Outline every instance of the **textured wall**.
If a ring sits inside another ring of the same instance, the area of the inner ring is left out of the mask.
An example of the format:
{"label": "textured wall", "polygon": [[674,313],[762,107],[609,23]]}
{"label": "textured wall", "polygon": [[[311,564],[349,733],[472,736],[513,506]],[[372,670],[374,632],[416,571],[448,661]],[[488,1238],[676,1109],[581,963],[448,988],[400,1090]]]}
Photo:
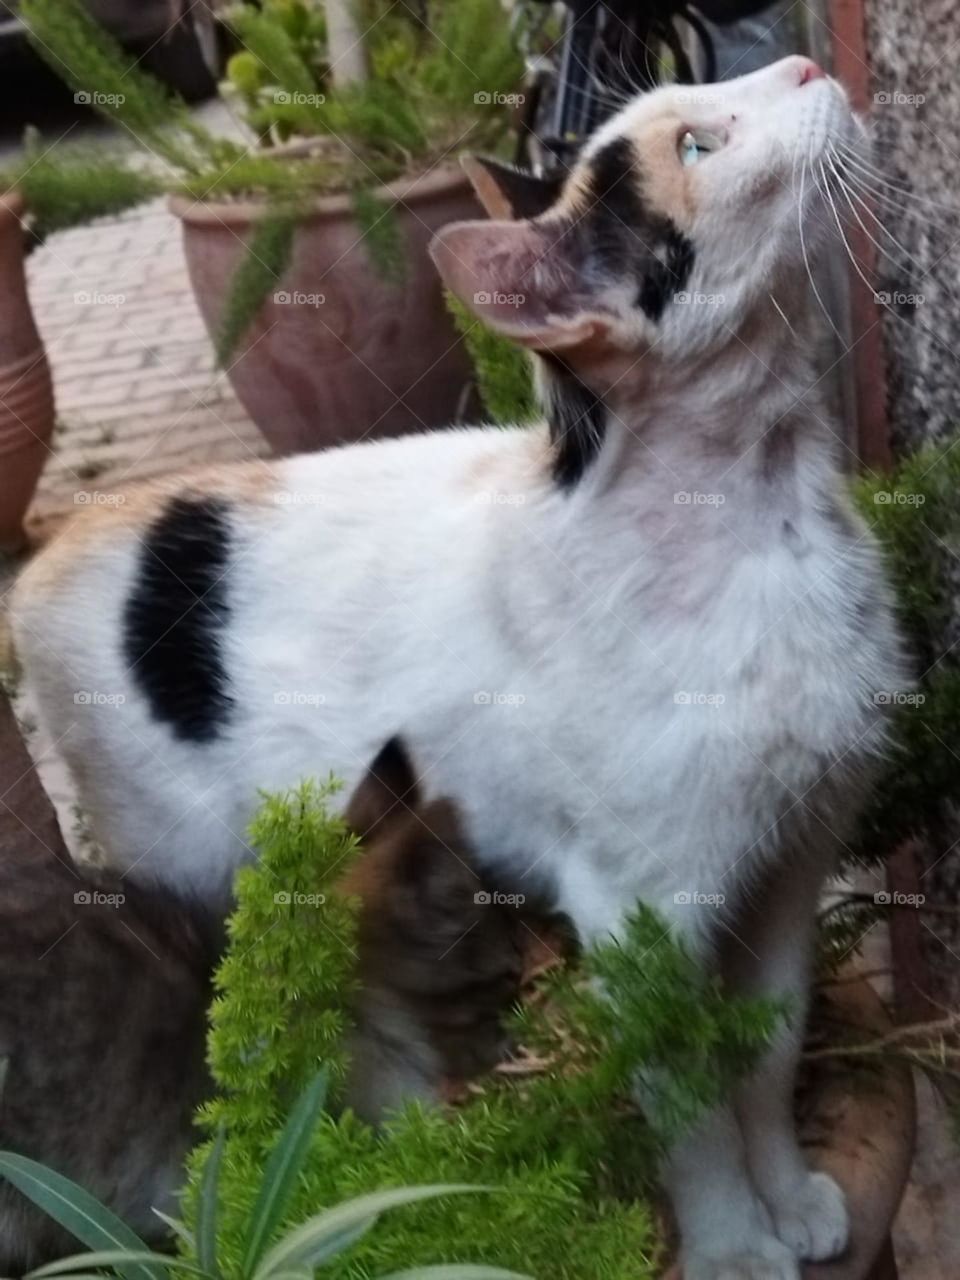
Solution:
{"label": "textured wall", "polygon": [[[946,209],[924,205],[921,200],[960,205],[960,10],[954,0],[866,0],[866,40],[870,65],[876,162],[892,179],[909,186],[914,196],[881,206],[884,221],[900,245],[878,262],[878,289],[892,298],[890,315],[878,310],[887,362],[889,420],[895,452],[901,454],[960,430],[960,218]],[[950,814],[922,851],[921,889],[931,899],[960,904],[960,815]],[[922,936],[941,994],[960,999],[960,926],[947,916],[924,916]],[[938,640],[943,662],[956,663],[960,656],[960,550],[940,544],[938,571],[953,585],[958,607]]]}

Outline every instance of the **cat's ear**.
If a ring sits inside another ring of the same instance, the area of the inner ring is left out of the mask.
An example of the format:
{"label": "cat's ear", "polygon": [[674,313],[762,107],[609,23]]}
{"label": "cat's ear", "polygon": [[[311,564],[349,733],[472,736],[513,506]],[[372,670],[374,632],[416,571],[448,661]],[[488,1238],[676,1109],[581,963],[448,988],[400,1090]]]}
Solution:
{"label": "cat's ear", "polygon": [[534,218],[546,212],[559,199],[564,183],[563,173],[543,178],[485,157],[468,155],[463,157],[461,163],[488,215],[495,219],[517,219]]}
{"label": "cat's ear", "polygon": [[357,786],[344,811],[344,817],[348,826],[362,839],[368,839],[375,834],[380,835],[392,825],[405,819],[411,810],[417,808],[421,798],[414,770],[405,745],[400,738],[391,738],[380,751],[365,776]]}
{"label": "cat's ear", "polygon": [[568,351],[605,334],[613,317],[606,315],[586,283],[585,264],[579,260],[579,238],[565,233],[560,226],[522,221],[457,222],[442,229],[434,238],[429,250],[446,286],[483,322],[504,336],[530,349],[544,351]]}

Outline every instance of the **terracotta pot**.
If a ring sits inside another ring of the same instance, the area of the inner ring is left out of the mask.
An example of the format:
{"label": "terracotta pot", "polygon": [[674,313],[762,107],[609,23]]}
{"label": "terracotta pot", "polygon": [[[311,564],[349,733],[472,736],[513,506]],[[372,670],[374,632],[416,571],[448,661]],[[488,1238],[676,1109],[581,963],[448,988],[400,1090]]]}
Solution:
{"label": "terracotta pot", "polygon": [[[407,275],[402,285],[388,283],[370,259],[353,216],[350,196],[319,197],[296,233],[293,260],[231,358],[228,375],[242,404],[278,454],[450,424],[470,374],[469,360],[444,305],[440,281],[426,250],[434,231],[452,220],[481,216],[480,208],[462,171],[447,169],[384,186],[379,195],[392,205],[406,251]],[[199,203],[173,196],[169,207],[183,220],[185,252],[194,292],[209,332],[216,334],[227,290],[255,222],[264,215],[264,203]]]}
{"label": "terracotta pot", "polygon": [[51,378],[46,354],[31,313],[24,271],[24,232],[22,224],[23,202],[16,193],[0,196],[0,551],[14,551],[24,543],[23,519],[47,456],[54,425],[54,405]]}

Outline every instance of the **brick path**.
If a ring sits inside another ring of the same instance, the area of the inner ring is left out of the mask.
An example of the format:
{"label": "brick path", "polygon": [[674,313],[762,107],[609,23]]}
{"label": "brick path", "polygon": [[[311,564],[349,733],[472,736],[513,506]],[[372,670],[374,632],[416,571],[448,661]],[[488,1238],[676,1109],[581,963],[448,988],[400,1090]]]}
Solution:
{"label": "brick path", "polygon": [[212,348],[193,298],[181,249],[180,224],[159,201],[119,217],[55,235],[28,259],[30,294],[37,323],[45,341],[56,387],[58,422],[52,454],[45,469],[31,515],[32,525],[74,508],[77,492],[123,487],[137,480],[197,463],[263,456],[270,450],[237,401],[224,375],[215,371]]}

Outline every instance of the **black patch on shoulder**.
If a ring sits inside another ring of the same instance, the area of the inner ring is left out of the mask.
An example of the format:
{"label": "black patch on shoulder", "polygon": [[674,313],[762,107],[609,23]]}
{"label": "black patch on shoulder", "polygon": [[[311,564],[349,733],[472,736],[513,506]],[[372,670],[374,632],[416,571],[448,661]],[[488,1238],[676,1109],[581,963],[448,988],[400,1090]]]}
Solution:
{"label": "black patch on shoulder", "polygon": [[591,237],[590,247],[604,271],[619,276],[628,271],[637,282],[636,304],[654,322],[658,321],[673,294],[683,289],[689,278],[695,257],[693,244],[668,217],[649,208],[643,197],[641,175],[632,143],[626,137],[609,142],[593,159],[587,218]]}
{"label": "black patch on shoulder", "polygon": [[123,653],[157,720],[169,725],[178,740],[208,742],[216,738],[232,707],[219,639],[229,614],[226,574],[230,549],[229,504],[216,498],[173,498],[142,538],[138,576],[124,611]]}
{"label": "black patch on shoulder", "polygon": [[606,430],[606,412],[602,399],[591,391],[556,353],[540,353],[547,367],[546,405],[551,441],[554,446],[553,476],[559,486],[568,490],[575,486],[601,450]]}

